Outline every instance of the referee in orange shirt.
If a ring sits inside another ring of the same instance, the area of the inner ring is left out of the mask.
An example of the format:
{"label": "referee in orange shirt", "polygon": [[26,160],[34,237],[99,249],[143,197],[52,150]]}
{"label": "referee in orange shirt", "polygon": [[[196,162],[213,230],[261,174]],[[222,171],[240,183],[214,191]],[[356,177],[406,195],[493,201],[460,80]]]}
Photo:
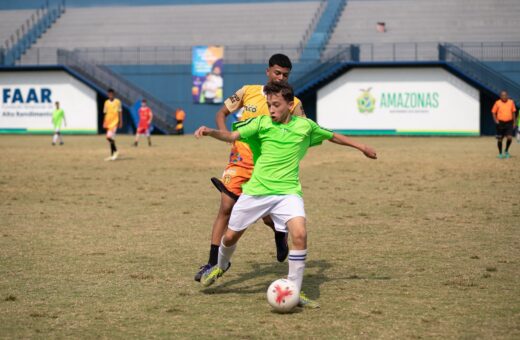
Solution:
{"label": "referee in orange shirt", "polygon": [[[516,126],[515,116],[516,108],[513,100],[509,99],[507,91],[504,90],[500,92],[500,99],[496,101],[491,111],[496,125],[496,131],[497,145],[499,150],[499,154],[497,157],[501,159],[506,158],[510,158],[509,150],[512,140],[513,132]],[[505,136],[507,141],[504,155],[502,151],[503,148],[502,141]]]}

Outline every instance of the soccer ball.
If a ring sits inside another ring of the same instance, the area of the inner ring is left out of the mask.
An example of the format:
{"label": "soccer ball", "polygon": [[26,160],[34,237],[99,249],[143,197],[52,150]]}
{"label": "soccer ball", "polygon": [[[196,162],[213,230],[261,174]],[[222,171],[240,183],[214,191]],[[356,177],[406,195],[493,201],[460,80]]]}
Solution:
{"label": "soccer ball", "polygon": [[267,299],[268,303],[272,306],[275,311],[281,313],[285,313],[289,312],[296,307],[299,302],[299,292],[297,288],[295,283],[286,279],[279,279],[273,282],[272,282],[267,291]]}

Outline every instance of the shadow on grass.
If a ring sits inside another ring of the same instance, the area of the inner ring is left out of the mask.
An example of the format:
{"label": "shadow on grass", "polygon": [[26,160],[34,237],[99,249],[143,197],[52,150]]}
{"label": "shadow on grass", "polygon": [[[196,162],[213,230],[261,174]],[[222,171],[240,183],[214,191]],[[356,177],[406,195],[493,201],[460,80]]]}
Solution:
{"label": "shadow on grass", "polygon": [[[287,273],[287,264],[271,263],[251,263],[252,270],[248,273],[246,273],[235,279],[226,281],[225,274],[216,284],[216,286],[202,290],[203,294],[255,294],[265,292],[271,282],[278,278],[286,277]],[[320,285],[331,280],[324,272],[333,266],[327,260],[312,260],[306,262],[306,271],[303,282],[303,289],[308,297],[316,300],[320,295]],[[244,286],[241,284],[250,280],[256,280],[255,284]],[[317,272],[313,271],[317,268]],[[308,273],[312,271],[312,274]]]}

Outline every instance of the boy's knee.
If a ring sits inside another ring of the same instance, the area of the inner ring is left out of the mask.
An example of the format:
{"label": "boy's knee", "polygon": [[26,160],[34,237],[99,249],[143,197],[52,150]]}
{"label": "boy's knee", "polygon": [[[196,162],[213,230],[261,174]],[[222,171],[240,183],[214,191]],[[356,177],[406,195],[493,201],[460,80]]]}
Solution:
{"label": "boy's knee", "polygon": [[239,238],[239,234],[233,230],[227,229],[223,237],[222,242],[224,245],[224,246],[228,247],[232,246],[236,244]]}

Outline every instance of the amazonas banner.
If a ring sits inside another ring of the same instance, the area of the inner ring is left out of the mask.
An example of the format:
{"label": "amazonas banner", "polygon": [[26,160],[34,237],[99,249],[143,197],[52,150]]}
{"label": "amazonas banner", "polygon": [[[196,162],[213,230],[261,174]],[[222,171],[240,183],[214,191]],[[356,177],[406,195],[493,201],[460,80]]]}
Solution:
{"label": "amazonas banner", "polygon": [[322,126],[340,133],[367,135],[451,135],[472,136],[480,134],[480,102],[478,90],[440,67],[402,67],[393,68],[361,68],[351,70],[325,86],[318,91],[317,112],[317,121]]}
{"label": "amazonas banner", "polygon": [[224,49],[222,46],[194,46],[192,50],[192,92],[193,102],[204,104],[223,103],[223,81],[222,72]]}

